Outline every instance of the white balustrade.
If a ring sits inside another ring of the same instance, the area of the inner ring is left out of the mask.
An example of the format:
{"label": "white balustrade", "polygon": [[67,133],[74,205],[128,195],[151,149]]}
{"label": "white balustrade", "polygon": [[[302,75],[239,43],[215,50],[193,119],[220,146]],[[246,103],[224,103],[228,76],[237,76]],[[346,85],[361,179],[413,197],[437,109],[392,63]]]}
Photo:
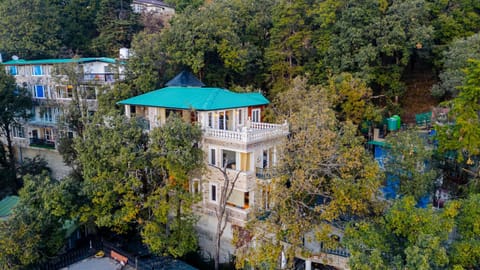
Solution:
{"label": "white balustrade", "polygon": [[285,136],[289,133],[288,125],[286,122],[283,124],[278,124],[262,123],[252,122],[250,124],[250,128],[244,127],[241,131],[237,131],[214,129],[208,128],[204,130],[204,137],[210,137],[232,141],[248,142],[249,143],[263,140],[267,139],[271,139]]}

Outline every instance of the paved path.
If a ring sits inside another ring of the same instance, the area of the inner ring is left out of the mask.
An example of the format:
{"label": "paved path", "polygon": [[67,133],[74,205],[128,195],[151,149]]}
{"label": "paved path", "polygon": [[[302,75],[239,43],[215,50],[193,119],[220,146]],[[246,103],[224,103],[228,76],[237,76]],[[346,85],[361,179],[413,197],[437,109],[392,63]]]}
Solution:
{"label": "paved path", "polygon": [[122,267],[118,262],[107,257],[102,257],[104,258],[88,258],[84,260],[74,264],[62,269],[63,270],[94,270],[92,269],[99,270],[133,270],[133,268],[126,266]]}

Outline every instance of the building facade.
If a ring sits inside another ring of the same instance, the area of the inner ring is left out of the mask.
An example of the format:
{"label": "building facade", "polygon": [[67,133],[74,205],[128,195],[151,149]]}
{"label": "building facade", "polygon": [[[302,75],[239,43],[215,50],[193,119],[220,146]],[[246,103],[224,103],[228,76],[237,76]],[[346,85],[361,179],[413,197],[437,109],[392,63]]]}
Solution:
{"label": "building facade", "polygon": [[97,110],[97,95],[104,89],[108,89],[118,77],[117,60],[110,58],[82,58],[60,59],[24,60],[15,57],[10,61],[2,63],[8,74],[14,76],[18,85],[30,90],[34,105],[31,111],[32,118],[12,128],[12,136],[17,158],[21,161],[26,157],[30,158],[40,155],[47,161],[52,169],[54,177],[61,178],[66,175],[70,170],[64,163],[57,149],[59,136],[74,136],[74,130],[69,129],[62,118],[72,101],[76,100],[77,104],[85,111],[90,114]]}
{"label": "building facade", "polygon": [[225,178],[222,170],[226,171],[230,181],[239,175],[227,202],[228,224],[222,239],[221,261],[225,262],[229,260],[234,251],[232,245],[233,231],[244,227],[256,208],[269,208],[268,186],[276,165],[278,148],[288,133],[288,123],[276,124],[262,122],[262,113],[269,101],[259,93],[235,93],[225,89],[203,87],[202,83],[195,79],[188,73],[181,73],[164,88],[119,102],[125,106],[126,115],[144,120],[147,129],[152,129],[163,125],[170,114],[177,113],[186,121],[200,126],[203,132],[201,147],[205,154],[205,160],[208,170],[203,176],[191,180],[191,191],[202,195],[202,200],[197,206],[197,211],[200,215],[200,219],[197,225],[201,249],[206,253],[213,256],[215,233],[217,221],[216,215]]}
{"label": "building facade", "polygon": [[148,13],[164,17],[169,17],[174,16],[175,12],[174,8],[173,8],[162,1],[154,0],[133,0],[131,5],[134,12],[142,14]]}

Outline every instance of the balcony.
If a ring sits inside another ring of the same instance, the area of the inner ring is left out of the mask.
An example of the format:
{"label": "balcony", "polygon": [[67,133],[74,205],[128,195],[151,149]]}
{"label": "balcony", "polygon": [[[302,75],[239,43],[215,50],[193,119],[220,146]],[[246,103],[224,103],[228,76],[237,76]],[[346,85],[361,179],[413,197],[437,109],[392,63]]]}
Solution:
{"label": "balcony", "polygon": [[95,82],[108,83],[113,82],[115,81],[115,77],[114,73],[90,73],[84,75],[83,80],[85,82]]}
{"label": "balcony", "polygon": [[207,138],[225,140],[231,142],[247,143],[251,143],[280,138],[287,136],[289,132],[289,128],[287,123],[282,124],[278,124],[262,123],[253,122],[246,125],[248,127],[244,127],[235,131],[231,130],[227,130],[207,128],[204,131],[204,137]]}
{"label": "balcony", "polygon": [[35,138],[30,138],[30,144],[28,144],[32,147],[35,147],[49,149],[55,149],[55,142],[50,140]]}
{"label": "balcony", "polygon": [[279,175],[277,168],[261,168],[257,167],[255,171],[257,179],[265,180],[269,180]]}

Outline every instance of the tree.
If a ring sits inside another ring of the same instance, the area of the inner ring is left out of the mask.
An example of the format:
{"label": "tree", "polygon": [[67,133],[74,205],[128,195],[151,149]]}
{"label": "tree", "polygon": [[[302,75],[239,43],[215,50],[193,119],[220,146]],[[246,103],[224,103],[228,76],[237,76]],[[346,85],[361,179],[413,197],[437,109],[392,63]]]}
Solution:
{"label": "tree", "polygon": [[113,112],[106,115],[96,115],[91,123],[87,124],[83,137],[76,137],[74,148],[77,152],[84,180],[81,186],[87,202],[80,206],[78,212],[82,223],[93,223],[97,226],[109,229],[118,233],[133,231],[141,234],[143,241],[151,251],[157,254],[179,257],[198,248],[194,227],[197,219],[192,210],[192,206],[198,197],[190,192],[190,180],[199,174],[203,164],[202,151],[198,147],[202,133],[199,128],[188,123],[183,122],[181,118],[169,118],[164,126],[154,129],[147,133],[142,129],[144,122],[140,119],[128,119]]}
{"label": "tree", "polygon": [[453,41],[457,39],[464,39],[480,31],[480,14],[479,10],[480,6],[479,2],[468,0],[461,0],[453,2],[438,0],[426,0],[430,16],[429,20],[434,29],[434,34],[435,46],[433,47],[434,57],[434,63],[437,68],[441,68],[443,61],[440,59],[446,48]]}
{"label": "tree", "polygon": [[0,41],[0,48],[9,55],[17,55],[22,58],[35,59],[46,57],[53,57],[58,55],[61,46],[61,42],[59,38],[60,28],[59,18],[61,18],[58,9],[53,1],[33,0],[34,1],[26,0],[16,1],[10,0],[0,1],[0,13],[3,14],[0,20],[0,35],[2,38]]}
{"label": "tree", "polygon": [[84,180],[83,191],[88,198],[89,202],[80,208],[80,221],[85,223],[93,221],[97,226],[109,228],[120,233],[126,232],[139,219],[147,188],[144,182],[136,176],[146,170],[149,161],[145,158],[145,152],[147,148],[148,138],[134,119],[127,120],[122,116],[112,114],[108,115],[97,115],[90,124],[86,126],[83,136],[75,137],[74,148],[77,153]]}
{"label": "tree", "polygon": [[15,208],[13,214],[5,221],[0,222],[0,248],[2,252],[0,255],[0,265],[5,269],[24,269],[30,265],[45,261],[50,257],[57,255],[59,251],[64,244],[65,238],[65,231],[63,226],[68,217],[65,209],[76,203],[68,198],[70,197],[64,195],[68,194],[66,186],[44,174],[40,174],[36,176],[29,176],[25,177],[25,183],[19,194],[20,199],[18,204]]}
{"label": "tree", "polygon": [[478,114],[480,110],[480,60],[473,60],[465,71],[466,75],[465,82],[459,89],[458,96],[450,101],[451,109],[449,115],[456,120],[454,124],[442,126],[435,126],[438,130],[439,150],[442,153],[449,151],[456,151],[458,162],[462,162],[465,158],[470,159],[471,156],[475,156],[480,154],[480,127],[479,123],[480,119]]}
{"label": "tree", "polygon": [[233,175],[227,172],[227,168],[228,160],[224,160],[223,163],[224,163],[223,167],[219,167],[215,165],[209,165],[220,172],[222,176],[223,182],[220,189],[219,197],[219,201],[218,205],[215,210],[215,213],[217,220],[215,235],[215,240],[214,269],[219,270],[221,242],[221,239],[226,228],[229,217],[229,212],[227,209],[227,204],[230,197],[233,191],[240,174],[240,170],[233,174]]}
{"label": "tree", "polygon": [[31,107],[32,107],[32,100],[27,90],[17,86],[14,77],[6,74],[4,69],[0,69],[0,74],[0,129],[1,135],[5,137],[7,142],[7,148],[8,152],[7,155],[9,175],[7,179],[15,191],[20,187],[20,183],[16,179],[16,162],[12,140],[12,129],[16,126],[20,125],[22,120],[28,119]]}
{"label": "tree", "polygon": [[148,152],[153,157],[152,164],[153,168],[161,168],[163,176],[153,187],[145,205],[151,214],[150,218],[146,220],[141,232],[143,240],[152,252],[163,255],[167,254],[176,257],[180,257],[197,249],[197,238],[195,228],[197,217],[193,212],[192,205],[200,199],[196,195],[191,193],[190,184],[192,179],[199,176],[203,168],[203,152],[198,146],[201,141],[201,131],[199,127],[185,122],[178,116],[169,117],[164,126],[154,129],[151,133],[151,146]]}
{"label": "tree", "polygon": [[352,74],[348,73],[343,73],[336,76],[332,76],[329,80],[329,85],[328,89],[335,98],[332,102],[336,108],[337,114],[337,118],[342,121],[351,121],[353,124],[358,125],[364,120],[378,120],[380,113],[374,106],[371,100],[372,96],[372,90],[367,86],[365,82],[357,78],[354,78]]}
{"label": "tree", "polygon": [[[317,86],[307,86],[305,79],[296,78],[289,91],[280,94],[274,102],[278,115],[287,119],[290,124],[290,133],[280,160],[280,175],[272,180],[271,195],[273,205],[266,220],[256,220],[250,228],[254,240],[239,253],[239,264],[247,262],[253,266],[260,266],[264,261],[275,262],[280,256],[282,245],[287,258],[292,259],[298,249],[308,254],[309,250],[303,247],[303,239],[309,239],[309,241],[322,242],[329,247],[335,246],[337,242],[329,237],[333,230],[333,224],[340,224],[354,217],[368,216],[376,213],[382,206],[377,200],[380,184],[380,173],[377,165],[364,149],[361,138],[356,135],[357,127],[350,122],[339,122],[332,107],[332,101],[336,99],[327,89]],[[257,250],[265,250],[266,254],[257,254]],[[274,269],[275,263],[268,266]]]}
{"label": "tree", "polygon": [[478,33],[469,37],[460,39],[453,41],[443,53],[442,61],[443,65],[443,69],[439,75],[440,82],[432,87],[432,95],[438,98],[443,98],[456,97],[458,94],[458,87],[462,86],[465,82],[465,74],[463,70],[469,66],[468,59],[475,59],[480,60],[479,51],[480,53],[480,33]]}
{"label": "tree", "polygon": [[190,8],[197,9],[203,5],[206,1],[202,0],[166,0],[165,3],[166,3],[173,6],[175,9],[176,13],[182,13],[185,9]]}
{"label": "tree", "polygon": [[99,34],[92,42],[93,51],[100,55],[110,56],[113,57],[118,55],[118,50],[123,47],[129,48],[134,34],[141,30],[139,23],[139,19],[137,14],[133,13],[130,0],[122,0],[118,1],[114,0],[100,0],[99,7],[95,21],[96,28]]}
{"label": "tree", "polygon": [[61,38],[63,47],[62,49],[66,55],[62,57],[71,57],[75,55],[83,55],[88,56],[92,55],[91,41],[98,35],[97,29],[95,24],[95,20],[99,6],[99,0],[69,0],[67,1],[59,1],[62,3],[57,7],[62,16],[59,16],[61,28]]}
{"label": "tree", "polygon": [[392,176],[393,181],[398,180],[399,184],[397,195],[402,196],[408,195],[413,197],[417,200],[423,197],[428,196],[433,193],[434,182],[439,174],[438,170],[433,162],[433,150],[431,146],[428,146],[426,140],[420,137],[417,131],[412,130],[398,132],[387,137],[386,142],[388,146],[388,154],[385,161],[385,169],[388,175]]}
{"label": "tree", "polygon": [[447,250],[447,242],[449,234],[454,228],[455,223],[454,219],[458,212],[458,203],[453,203],[439,211],[429,208],[415,208],[416,200],[409,195],[395,202],[391,208],[383,215],[371,220],[356,221],[351,223],[345,231],[344,240],[351,255],[349,260],[350,268],[355,269],[443,269],[448,266],[449,260]]}
{"label": "tree", "polygon": [[455,269],[472,269],[480,264],[480,231],[477,224],[478,218],[480,218],[480,209],[477,207],[480,202],[480,194],[471,194],[469,197],[460,201],[461,205],[458,216],[456,218],[456,223],[457,237],[451,246],[449,254],[451,263]]}
{"label": "tree", "polygon": [[272,2],[268,0],[262,1],[213,1],[203,6],[199,9],[188,8],[173,18],[170,27],[165,30],[162,35],[162,45],[167,55],[169,62],[181,67],[186,66],[199,76],[202,81],[209,85],[227,87],[233,84],[245,85],[254,82],[259,85],[262,81],[264,64],[263,57],[265,43],[268,42],[268,34],[271,17],[270,9]]}
{"label": "tree", "polygon": [[428,23],[428,13],[424,0],[410,0],[408,1],[365,1],[347,4],[341,9],[339,17],[333,26],[334,30],[330,48],[327,55],[328,66],[332,68],[335,74],[343,71],[353,73],[366,80],[376,93],[385,94],[390,98],[403,95],[404,86],[400,79],[405,69],[417,55],[417,48],[427,51],[432,41],[433,30]]}

